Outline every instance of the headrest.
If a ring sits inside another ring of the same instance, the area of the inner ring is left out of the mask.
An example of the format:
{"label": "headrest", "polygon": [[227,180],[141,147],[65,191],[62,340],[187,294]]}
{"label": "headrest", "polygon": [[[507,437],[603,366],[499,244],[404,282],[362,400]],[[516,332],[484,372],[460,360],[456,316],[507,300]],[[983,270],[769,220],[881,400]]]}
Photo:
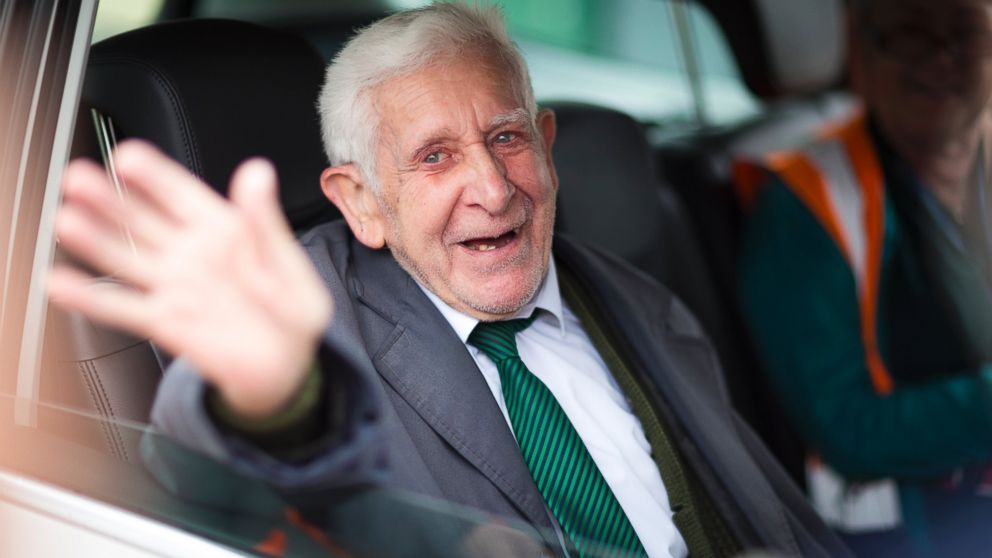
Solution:
{"label": "headrest", "polygon": [[239,162],[251,156],[263,156],[273,161],[279,173],[282,206],[297,231],[338,215],[319,189],[319,174],[327,166],[320,142],[319,119],[315,106],[324,71],[324,60],[304,40],[294,35],[246,23],[222,20],[190,20],[163,23],[122,34],[97,43],[91,50],[83,94],[83,109],[94,108],[112,119],[118,141],[127,137],[141,137],[153,142],[219,191],[226,192],[230,175]]}
{"label": "headrest", "polygon": [[772,99],[814,92],[838,84],[842,78],[846,59],[846,24],[843,0],[740,0],[729,2],[718,0],[701,0],[720,24],[731,46],[746,84],[759,98]]}
{"label": "headrest", "polygon": [[555,111],[558,131],[553,149],[553,155],[559,179],[557,229],[568,232],[572,237],[596,245],[631,261],[649,250],[660,236],[658,182],[651,150],[642,127],[630,117],[614,110],[578,103],[548,103],[548,107]]}

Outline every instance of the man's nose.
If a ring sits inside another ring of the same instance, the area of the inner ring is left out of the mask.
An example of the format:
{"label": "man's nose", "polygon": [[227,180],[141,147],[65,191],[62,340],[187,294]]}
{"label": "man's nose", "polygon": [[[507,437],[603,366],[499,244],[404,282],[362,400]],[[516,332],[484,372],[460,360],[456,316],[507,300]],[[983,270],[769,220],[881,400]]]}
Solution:
{"label": "man's nose", "polygon": [[464,193],[464,200],[467,204],[480,206],[491,214],[499,214],[507,208],[516,189],[507,180],[505,165],[486,148],[480,146],[471,152],[466,161],[470,170],[465,178],[467,182]]}

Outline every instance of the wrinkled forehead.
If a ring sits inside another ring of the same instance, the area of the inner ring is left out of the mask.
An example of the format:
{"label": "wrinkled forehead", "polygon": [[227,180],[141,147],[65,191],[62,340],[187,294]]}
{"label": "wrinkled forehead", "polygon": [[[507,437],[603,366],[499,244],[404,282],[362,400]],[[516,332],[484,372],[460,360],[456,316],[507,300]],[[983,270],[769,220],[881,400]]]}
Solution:
{"label": "wrinkled forehead", "polygon": [[391,147],[405,147],[410,143],[423,143],[432,137],[456,133],[455,125],[465,123],[455,108],[456,101],[468,99],[483,99],[477,106],[483,110],[477,116],[483,119],[473,123],[485,129],[511,124],[533,127],[533,116],[527,108],[524,92],[520,90],[524,85],[514,75],[511,66],[494,63],[491,59],[479,56],[463,55],[437,60],[430,64],[392,77],[370,90],[379,132],[379,143],[400,144]]}

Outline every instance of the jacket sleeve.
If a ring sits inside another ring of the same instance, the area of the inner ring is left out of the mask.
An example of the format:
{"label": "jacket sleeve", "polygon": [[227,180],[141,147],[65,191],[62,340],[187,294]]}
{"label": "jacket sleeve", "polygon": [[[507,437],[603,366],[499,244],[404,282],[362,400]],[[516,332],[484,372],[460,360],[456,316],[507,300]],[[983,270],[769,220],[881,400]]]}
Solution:
{"label": "jacket sleeve", "polygon": [[170,488],[182,494],[182,472],[169,464],[173,441],[230,469],[232,473],[264,482],[282,492],[330,489],[381,482],[385,472],[384,457],[377,439],[379,404],[368,379],[324,344],[319,359],[329,391],[331,413],[325,418],[325,431],[318,441],[320,447],[308,448],[306,460],[283,460],[217,421],[210,411],[207,400],[208,386],[188,363],[179,359],[166,373],[152,409],[153,432],[142,440],[143,459],[151,471]]}
{"label": "jacket sleeve", "polygon": [[905,479],[926,478],[948,473],[955,468],[992,460],[992,402],[990,398],[991,366],[922,383],[899,385],[889,396],[878,395],[872,387],[865,361],[855,280],[841,252],[797,198],[780,182],[772,182],[759,195],[746,228],[741,256],[740,283],[742,309],[764,365],[782,401],[806,439],[837,471],[850,478],[874,478],[888,476]]}

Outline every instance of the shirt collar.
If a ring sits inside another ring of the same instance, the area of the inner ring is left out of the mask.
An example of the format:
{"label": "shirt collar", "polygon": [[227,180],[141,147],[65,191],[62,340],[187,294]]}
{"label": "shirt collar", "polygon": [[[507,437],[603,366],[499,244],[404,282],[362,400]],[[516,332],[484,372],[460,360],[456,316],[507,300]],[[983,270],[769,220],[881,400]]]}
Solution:
{"label": "shirt collar", "polygon": [[[531,316],[537,309],[544,310],[538,316],[538,320],[551,320],[554,325],[560,329],[561,336],[565,335],[565,323],[562,300],[554,261],[552,257],[549,262],[548,271],[537,292],[532,299],[514,314],[513,318],[523,318]],[[444,302],[435,294],[417,281],[419,287],[449,323],[462,343],[467,343],[469,336],[480,320],[456,310]]]}

